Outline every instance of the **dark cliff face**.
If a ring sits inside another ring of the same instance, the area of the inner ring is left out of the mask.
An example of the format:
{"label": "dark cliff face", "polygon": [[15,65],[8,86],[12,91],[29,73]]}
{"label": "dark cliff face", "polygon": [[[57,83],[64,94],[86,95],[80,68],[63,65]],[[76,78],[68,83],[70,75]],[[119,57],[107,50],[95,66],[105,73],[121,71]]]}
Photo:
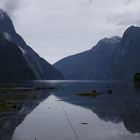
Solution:
{"label": "dark cliff face", "polygon": [[25,80],[33,80],[37,79],[37,78],[30,67],[27,64],[23,56],[22,52],[18,47],[16,44],[12,43],[5,39],[4,35],[2,34],[0,34],[0,82],[13,82]]}
{"label": "dark cliff face", "polygon": [[111,58],[113,57],[114,53],[118,46],[120,46],[120,42],[121,38],[116,36],[115,37],[109,38],[105,38],[97,43],[97,45],[90,50],[76,55],[65,58],[57,62],[54,66],[61,71],[66,79],[71,79],[94,80],[98,80],[105,79],[108,71],[112,62],[112,60]]}
{"label": "dark cliff face", "polygon": [[113,58],[113,60],[110,71],[110,75],[109,78],[117,80],[119,79],[126,80],[132,80],[134,76],[135,73],[140,72],[140,61],[139,63],[140,57],[139,53],[140,51],[140,28],[138,27],[131,26],[125,31],[121,41],[121,45],[120,46],[116,52]]}
{"label": "dark cliff face", "polygon": [[3,33],[7,39],[8,40],[11,42],[12,42],[18,46],[22,52],[24,58],[28,66],[29,67],[30,67],[37,78],[37,79],[46,80],[59,79],[63,79],[63,75],[55,68],[42,58],[35,52],[34,51],[32,48],[27,45],[20,35],[17,34],[15,30],[14,26],[9,16],[2,10],[0,10],[0,33]]}
{"label": "dark cliff face", "polygon": [[7,32],[13,34],[11,33],[15,32],[15,29],[13,24],[10,18],[6,12],[1,9],[0,10],[0,32]]}

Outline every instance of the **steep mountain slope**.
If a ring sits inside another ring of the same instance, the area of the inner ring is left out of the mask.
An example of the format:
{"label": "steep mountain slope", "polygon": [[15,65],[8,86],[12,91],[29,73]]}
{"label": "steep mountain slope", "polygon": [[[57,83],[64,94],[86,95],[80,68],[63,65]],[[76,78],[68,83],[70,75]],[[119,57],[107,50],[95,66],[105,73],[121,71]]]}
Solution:
{"label": "steep mountain slope", "polygon": [[0,35],[0,82],[11,82],[25,80],[33,80],[37,79],[37,78],[32,70],[27,64],[23,56],[22,52],[18,47],[16,44],[9,42],[6,38],[5,40],[5,35],[1,34]]}
{"label": "steep mountain slope", "polygon": [[118,50],[117,50],[113,59],[113,63],[112,63],[110,71],[108,77],[109,79],[113,79],[132,80],[135,73],[140,72],[140,64],[139,59],[140,61],[140,54],[139,56],[140,50],[140,27],[138,27],[130,26],[125,32],[121,41],[121,45]]}
{"label": "steep mountain slope", "polygon": [[2,10],[0,10],[0,33],[3,33],[5,36],[8,41],[9,39],[9,42],[12,42],[16,44],[20,49],[21,50],[25,60],[26,60],[27,66],[31,68],[37,79],[43,79],[47,80],[48,79],[63,79],[61,72],[60,72],[55,68],[47,62],[36,53],[33,50],[33,49],[28,46],[22,38],[22,37],[17,34],[14,27],[12,22],[10,18],[7,14],[7,13]]}
{"label": "steep mountain slope", "polygon": [[106,38],[98,42],[97,45],[90,50],[87,51],[76,55],[65,58],[57,62],[54,66],[61,71],[64,75],[65,79],[76,79],[91,80],[95,79],[97,80],[101,79],[105,79],[109,70],[110,66],[112,62],[113,54],[114,56],[115,51],[120,45],[121,38],[116,36],[111,38]]}

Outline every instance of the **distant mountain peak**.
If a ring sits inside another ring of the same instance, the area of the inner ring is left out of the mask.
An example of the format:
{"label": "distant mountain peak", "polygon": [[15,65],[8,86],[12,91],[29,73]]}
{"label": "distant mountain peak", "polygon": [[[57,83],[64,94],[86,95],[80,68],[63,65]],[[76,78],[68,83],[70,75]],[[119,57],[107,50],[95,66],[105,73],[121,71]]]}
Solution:
{"label": "distant mountain peak", "polygon": [[108,50],[111,46],[111,48],[115,48],[118,47],[121,41],[121,37],[117,36],[114,36],[110,38],[105,38],[101,40],[97,43],[97,45],[92,48],[94,50],[96,48],[104,49],[108,48]]}
{"label": "distant mountain peak", "polygon": [[124,46],[128,46],[128,44],[130,44],[130,41],[133,45],[131,45],[129,46],[134,46],[134,44],[138,43],[136,44],[138,44],[139,41],[140,43],[139,39],[140,41],[140,27],[134,26],[130,26],[124,33],[122,39],[122,45]]}
{"label": "distant mountain peak", "polygon": [[132,35],[137,36],[137,33],[140,34],[140,27],[135,26],[131,26],[124,32],[124,36],[127,36],[125,35],[129,36],[128,35],[132,36],[134,36]]}
{"label": "distant mountain peak", "polygon": [[117,42],[121,40],[121,37],[119,36],[114,36],[109,39],[115,42]]}
{"label": "distant mountain peak", "polygon": [[7,32],[5,33],[10,32],[12,33],[15,32],[15,29],[11,19],[9,16],[4,10],[0,9],[0,32]]}
{"label": "distant mountain peak", "polygon": [[3,20],[7,18],[7,17],[10,18],[8,14],[2,9],[0,9],[0,20]]}
{"label": "distant mountain peak", "polygon": [[131,26],[126,30],[135,30],[140,29],[140,27],[132,25],[133,26]]}
{"label": "distant mountain peak", "polygon": [[98,44],[98,45],[102,44],[100,45],[105,44],[114,44],[115,42],[115,44],[120,42],[121,41],[121,37],[117,36],[114,36],[110,38],[105,38],[99,41]]}

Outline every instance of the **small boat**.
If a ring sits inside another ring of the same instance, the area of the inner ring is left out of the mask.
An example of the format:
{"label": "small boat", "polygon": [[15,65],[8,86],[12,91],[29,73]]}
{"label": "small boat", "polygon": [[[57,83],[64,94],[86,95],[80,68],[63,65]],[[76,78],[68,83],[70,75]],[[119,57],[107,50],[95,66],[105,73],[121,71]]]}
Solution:
{"label": "small boat", "polygon": [[91,91],[93,92],[90,92],[80,93],[76,95],[83,96],[92,97],[96,97],[101,95],[105,93],[110,94],[112,94],[112,90],[108,90],[107,92],[98,92],[95,90]]}

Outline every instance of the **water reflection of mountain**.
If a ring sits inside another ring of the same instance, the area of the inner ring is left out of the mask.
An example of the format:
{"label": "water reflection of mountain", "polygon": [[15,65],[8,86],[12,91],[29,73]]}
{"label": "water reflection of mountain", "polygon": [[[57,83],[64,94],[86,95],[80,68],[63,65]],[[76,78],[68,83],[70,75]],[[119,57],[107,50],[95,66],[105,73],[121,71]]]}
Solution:
{"label": "water reflection of mountain", "polygon": [[[132,133],[139,133],[140,131],[140,92],[139,88],[135,88],[133,84],[129,83],[119,82],[115,83],[99,83],[75,84],[70,84],[66,85],[64,89],[56,93],[56,96],[67,102],[78,105],[84,107],[85,107],[91,110],[99,116],[102,120],[106,121],[110,121],[116,123],[123,122],[124,125],[127,129],[129,131]],[[113,89],[113,93],[109,94],[105,93],[95,98],[91,97],[81,97],[76,94],[80,93],[92,91],[94,88],[98,91],[106,91],[109,89]]]}
{"label": "water reflection of mountain", "polygon": [[[110,82],[106,83],[66,83],[64,84],[64,88],[61,88],[57,90],[53,90],[53,94],[58,97],[63,101],[83,107],[87,108],[91,110],[95,113],[96,113],[99,118],[107,122],[110,121],[117,124],[118,123],[123,122],[123,123],[127,130],[131,132],[132,133],[139,133],[140,131],[140,90],[138,87],[134,87],[133,84],[129,83],[119,82],[115,83]],[[0,140],[11,140],[11,138],[13,134],[15,129],[18,125],[22,123],[26,116],[41,102],[49,96],[52,90],[53,89],[44,90],[35,89],[33,90],[29,88],[28,89],[6,90],[1,90],[0,93]],[[85,93],[91,91],[95,89],[98,91],[105,91],[104,93],[100,95],[95,98],[90,96],[91,97],[85,96],[80,96],[77,94],[81,93]],[[114,90],[112,94],[107,94],[106,90],[110,89]],[[2,104],[2,103],[7,105],[5,108]]]}
{"label": "water reflection of mountain", "polygon": [[46,91],[39,90],[21,89],[22,90],[16,89],[18,90],[9,89],[11,90],[0,90],[0,127],[0,140],[11,140],[13,134],[15,129],[18,125],[22,123],[22,122],[29,113],[42,101],[48,97],[51,91],[52,90],[44,90]]}

